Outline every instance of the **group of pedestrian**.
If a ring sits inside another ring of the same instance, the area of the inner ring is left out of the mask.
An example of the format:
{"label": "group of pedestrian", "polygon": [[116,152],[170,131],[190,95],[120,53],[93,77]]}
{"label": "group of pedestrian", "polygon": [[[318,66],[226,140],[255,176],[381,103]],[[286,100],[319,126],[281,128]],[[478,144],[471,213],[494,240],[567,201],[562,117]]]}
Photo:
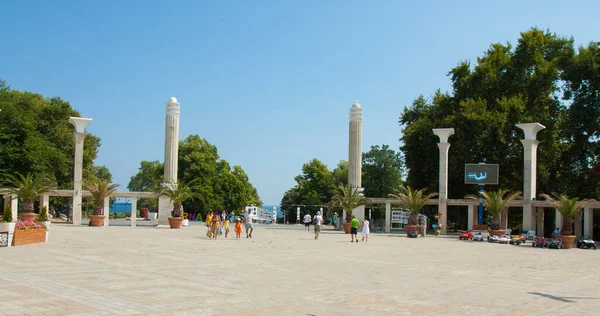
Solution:
{"label": "group of pedestrian", "polygon": [[253,229],[251,211],[249,210],[243,215],[237,218],[232,210],[228,215],[224,210],[220,213],[211,211],[206,216],[207,237],[216,240],[219,235],[223,235],[223,233],[227,239],[230,231],[230,226],[235,220],[235,227],[236,239],[240,239],[242,231],[242,223],[244,224],[246,231],[246,238],[252,238]]}
{"label": "group of pedestrian", "polygon": [[[353,214],[351,222],[351,242],[359,242],[358,236],[358,232],[359,226],[362,236],[361,240],[368,243],[368,236],[370,232],[368,217],[364,217],[362,224]],[[319,210],[313,219],[309,213],[305,214],[303,218],[303,222],[305,226],[306,231],[310,232],[310,228],[311,222],[314,226],[313,228],[315,236],[314,239],[317,240],[319,239],[320,232],[323,225],[323,218]],[[334,213],[333,222],[335,228],[338,220],[337,213]]]}

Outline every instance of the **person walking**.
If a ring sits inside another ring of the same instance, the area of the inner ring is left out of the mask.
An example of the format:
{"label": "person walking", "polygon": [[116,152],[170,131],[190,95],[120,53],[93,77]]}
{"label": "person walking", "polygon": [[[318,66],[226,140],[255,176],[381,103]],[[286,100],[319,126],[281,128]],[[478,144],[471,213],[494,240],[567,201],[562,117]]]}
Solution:
{"label": "person walking", "polygon": [[212,224],[211,222],[212,230],[212,235],[213,239],[217,239],[219,232],[219,230],[221,227],[220,215],[219,217],[217,213],[214,217],[213,215]]}
{"label": "person walking", "polygon": [[236,235],[236,239],[239,240],[242,232],[242,227],[239,217],[236,221],[235,229]]}
{"label": "person walking", "polygon": [[248,211],[245,217],[245,226],[246,230],[247,238],[252,238],[253,227],[252,223],[252,219],[251,214],[252,210],[250,209],[248,209]]}
{"label": "person walking", "polygon": [[230,221],[229,217],[226,216],[225,219],[223,226],[225,237],[226,238],[228,238],[228,234],[230,229]]}
{"label": "person walking", "polygon": [[352,238],[351,242],[354,242],[355,239],[357,244],[358,242],[357,232],[359,225],[359,220],[353,215],[352,214],[351,227],[351,238]]}
{"label": "person walking", "polygon": [[317,214],[314,219],[314,224],[315,240],[318,240],[321,229],[323,223],[323,219],[319,210],[317,213]]}
{"label": "person walking", "polygon": [[235,215],[233,211],[232,210],[229,214],[229,221],[233,223],[235,218]]}
{"label": "person walking", "polygon": [[338,230],[337,226],[338,218],[337,212],[334,212],[334,213],[332,221],[334,228],[334,230]]}
{"label": "person walking", "polygon": [[366,242],[368,242],[368,236],[370,232],[369,222],[367,217],[364,217],[364,219],[361,230],[362,240]]}
{"label": "person walking", "polygon": [[306,213],[303,219],[303,221],[305,225],[306,230],[309,232],[310,230],[310,223],[312,219],[310,214]]}

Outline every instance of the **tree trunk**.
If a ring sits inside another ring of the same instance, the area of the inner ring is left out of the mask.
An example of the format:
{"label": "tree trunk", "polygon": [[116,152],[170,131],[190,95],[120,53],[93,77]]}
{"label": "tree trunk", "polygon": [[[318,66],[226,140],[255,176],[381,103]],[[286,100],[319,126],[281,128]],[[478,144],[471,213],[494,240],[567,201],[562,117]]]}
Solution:
{"label": "tree trunk", "polygon": [[346,212],[346,222],[351,222],[352,218],[352,210],[348,210],[344,211]]}
{"label": "tree trunk", "polygon": [[103,204],[102,206],[98,205],[95,205],[93,211],[93,215],[104,215],[103,208]]}
{"label": "tree trunk", "polygon": [[25,213],[34,213],[34,204],[33,200],[30,200],[24,199],[22,208],[22,212]]}
{"label": "tree trunk", "polygon": [[561,235],[567,236],[571,236],[575,234],[573,234],[573,230],[574,218],[572,217],[565,217],[563,220],[563,224],[561,232]]}
{"label": "tree trunk", "polygon": [[500,228],[500,216],[498,215],[493,215],[491,221],[491,226],[492,230],[499,230]]}
{"label": "tree trunk", "polygon": [[180,203],[176,203],[175,205],[174,203],[173,216],[174,218],[178,218],[181,217],[181,205]]}
{"label": "tree trunk", "polygon": [[409,216],[408,223],[408,225],[418,225],[418,217],[419,213],[414,211],[412,211]]}

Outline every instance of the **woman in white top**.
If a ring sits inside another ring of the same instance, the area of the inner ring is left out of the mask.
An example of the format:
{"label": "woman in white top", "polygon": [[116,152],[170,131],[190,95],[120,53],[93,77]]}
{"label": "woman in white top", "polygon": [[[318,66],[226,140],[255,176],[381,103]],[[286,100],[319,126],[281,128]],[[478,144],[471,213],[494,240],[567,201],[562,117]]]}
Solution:
{"label": "woman in white top", "polygon": [[369,218],[365,217],[361,228],[362,240],[368,242],[368,236],[370,232],[369,223],[368,219]]}

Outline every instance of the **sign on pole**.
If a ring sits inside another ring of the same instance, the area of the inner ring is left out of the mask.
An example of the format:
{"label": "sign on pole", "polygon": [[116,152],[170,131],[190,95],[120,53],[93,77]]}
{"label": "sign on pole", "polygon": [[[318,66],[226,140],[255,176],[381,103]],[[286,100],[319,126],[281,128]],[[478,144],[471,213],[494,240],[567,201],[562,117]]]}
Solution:
{"label": "sign on pole", "polygon": [[477,184],[481,185],[486,184],[498,184],[499,174],[499,164],[465,164],[465,184]]}

